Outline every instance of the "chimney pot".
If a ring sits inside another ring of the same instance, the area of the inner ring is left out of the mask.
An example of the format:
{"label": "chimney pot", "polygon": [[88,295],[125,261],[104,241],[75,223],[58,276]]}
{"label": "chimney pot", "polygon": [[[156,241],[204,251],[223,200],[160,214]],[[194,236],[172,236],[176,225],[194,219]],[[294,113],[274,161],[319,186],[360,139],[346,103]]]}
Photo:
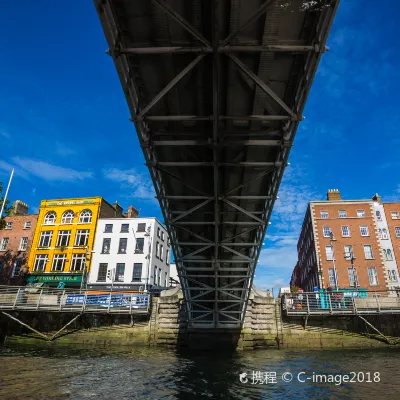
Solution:
{"label": "chimney pot", "polygon": [[327,200],[330,201],[335,201],[342,200],[339,190],[340,189],[329,189],[327,193]]}

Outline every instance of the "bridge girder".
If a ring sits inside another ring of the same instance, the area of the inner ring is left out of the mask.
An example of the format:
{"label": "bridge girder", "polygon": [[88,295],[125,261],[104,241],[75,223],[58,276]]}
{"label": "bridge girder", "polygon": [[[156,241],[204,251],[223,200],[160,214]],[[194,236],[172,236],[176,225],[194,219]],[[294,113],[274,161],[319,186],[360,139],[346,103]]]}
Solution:
{"label": "bridge girder", "polygon": [[275,200],[302,113],[338,4],[337,0],[300,1],[286,2],[282,0],[210,0],[206,1],[162,0],[94,0],[110,48],[108,53],[113,57],[151,176],[169,234],[188,311],[188,320],[190,328],[238,328],[242,325],[258,259]]}

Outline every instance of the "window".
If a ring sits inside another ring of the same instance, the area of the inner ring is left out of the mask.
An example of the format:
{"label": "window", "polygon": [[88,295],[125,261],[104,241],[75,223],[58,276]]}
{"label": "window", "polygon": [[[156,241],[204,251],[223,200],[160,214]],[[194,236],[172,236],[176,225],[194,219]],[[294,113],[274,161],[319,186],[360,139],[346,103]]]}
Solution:
{"label": "window", "polygon": [[339,210],[339,218],[346,218],[347,216],[347,212],[344,210]]}
{"label": "window", "polygon": [[108,265],[107,263],[100,263],[99,266],[97,281],[101,282],[105,282],[106,281]]}
{"label": "window", "polygon": [[47,254],[38,254],[40,255],[36,255],[33,271],[45,271],[46,264],[48,260],[47,258]]}
{"label": "window", "polygon": [[168,274],[169,273],[165,272],[165,282],[164,287],[168,287]]}
{"label": "window", "polygon": [[159,226],[157,229],[157,237],[160,238],[160,231],[161,231]]}
{"label": "window", "polygon": [[22,237],[20,243],[19,247],[19,251],[26,251],[28,243],[28,237]]}
{"label": "window", "polygon": [[170,263],[170,251],[168,248],[166,251],[166,264],[169,265]]}
{"label": "window", "polygon": [[384,229],[379,229],[380,238],[383,239],[388,239],[388,236],[387,229],[383,228]]}
{"label": "window", "polygon": [[334,268],[330,268],[328,269],[329,285],[332,287],[336,288],[336,282],[337,282],[335,270]]}
{"label": "window", "polygon": [[365,259],[373,259],[372,248],[372,246],[370,245],[363,245],[364,249]]}
{"label": "window", "polygon": [[104,238],[103,240],[102,249],[101,253],[104,254],[110,254],[110,250],[111,238]]}
{"label": "window", "polygon": [[142,263],[134,263],[133,272],[133,274],[132,281],[141,281],[142,271]]}
{"label": "window", "polygon": [[385,259],[388,261],[392,261],[393,259],[393,255],[391,250],[389,249],[384,249]]}
{"label": "window", "polygon": [[42,231],[41,234],[39,241],[39,247],[50,247],[52,238],[53,231]]}
{"label": "window", "polygon": [[396,227],[394,228],[395,230],[395,234],[396,238],[400,238],[400,227]]}
{"label": "window", "polygon": [[145,232],[146,227],[146,223],[139,223],[137,227],[137,232]]}
{"label": "window", "polygon": [[160,250],[160,260],[163,261],[163,246],[161,243]]}
{"label": "window", "polygon": [[113,229],[113,224],[107,224],[106,223],[104,232],[107,233],[112,233]]}
{"label": "window", "polygon": [[165,238],[165,233],[163,230],[161,233],[161,238],[164,242]]}
{"label": "window", "polygon": [[121,227],[121,233],[129,233],[129,224],[122,224]]}
{"label": "window", "polygon": [[91,223],[92,221],[92,211],[90,210],[84,210],[80,213],[79,222],[80,223]]}
{"label": "window", "polygon": [[329,227],[325,226],[324,228],[323,226],[323,236],[326,237],[330,237],[331,232]]}
{"label": "window", "polygon": [[349,226],[342,226],[341,229],[342,233],[342,237],[350,237],[350,230]]}
{"label": "window", "polygon": [[24,229],[31,229],[31,221],[25,221],[24,225]]}
{"label": "window", "polygon": [[399,213],[398,211],[394,211],[392,212],[391,213],[391,218],[394,219],[399,219]]}
{"label": "window", "polygon": [[353,254],[353,250],[351,245],[345,245],[344,248],[344,258],[348,260],[351,260],[351,258]]}
{"label": "window", "polygon": [[0,245],[0,251],[4,251],[7,250],[8,245],[9,241],[9,238],[8,237],[4,237],[1,242]]}
{"label": "window", "polygon": [[90,230],[86,229],[84,230],[77,230],[77,234],[76,234],[74,246],[87,246],[89,237]]}
{"label": "window", "polygon": [[70,238],[71,232],[70,230],[60,230],[58,233],[56,247],[68,247]]}
{"label": "window", "polygon": [[127,238],[120,238],[119,240],[119,244],[118,253],[121,254],[126,254],[127,244]]}
{"label": "window", "polygon": [[49,211],[45,216],[44,221],[44,225],[54,225],[56,220],[56,213],[53,211]]}
{"label": "window", "polygon": [[157,283],[158,281],[158,286],[161,286],[161,277],[162,271],[160,267],[158,275],[158,279]]}
{"label": "window", "polygon": [[368,273],[369,283],[371,286],[376,285],[378,285],[378,283],[376,269],[375,267],[368,267]]}
{"label": "window", "polygon": [[357,276],[356,269],[354,268],[348,268],[349,286],[354,287],[358,286],[357,281]]}
{"label": "window", "polygon": [[122,282],[124,281],[125,265],[124,263],[117,263],[116,268],[115,277],[115,281],[118,282]]}
{"label": "window", "polygon": [[360,230],[361,236],[369,236],[368,226],[360,226]]}
{"label": "window", "polygon": [[390,281],[397,281],[397,271],[395,270],[388,270],[388,276]]}
{"label": "window", "polygon": [[157,242],[156,245],[156,257],[159,258],[159,242]]}
{"label": "window", "polygon": [[320,215],[322,219],[327,219],[328,217],[328,211],[320,211]]}
{"label": "window", "polygon": [[18,276],[20,275],[21,268],[23,264],[23,260],[19,259],[17,259],[14,264],[14,266],[11,277]]}
{"label": "window", "polygon": [[363,210],[357,210],[357,217],[365,217],[365,211]]}
{"label": "window", "polygon": [[377,220],[381,220],[382,219],[380,211],[376,211],[376,214]]}
{"label": "window", "polygon": [[333,260],[333,246],[327,246],[325,247],[326,251],[326,259],[329,260]]}
{"label": "window", "polygon": [[74,218],[74,214],[72,210],[68,210],[63,213],[61,221],[62,224],[70,224],[72,223]]}
{"label": "window", "polygon": [[169,248],[170,244],[170,239],[168,236],[167,241],[167,245]]}
{"label": "window", "polygon": [[143,253],[144,245],[144,238],[137,238],[136,241],[135,253]]}
{"label": "window", "polygon": [[65,266],[66,258],[66,254],[58,254],[54,255],[52,266],[52,271],[63,271]]}
{"label": "window", "polygon": [[12,227],[13,223],[8,221],[6,223],[6,228],[4,229],[12,229]]}
{"label": "window", "polygon": [[154,281],[154,285],[156,285],[157,279],[157,267],[154,267],[154,278],[153,276]]}
{"label": "window", "polygon": [[72,271],[83,271],[85,266],[86,258],[85,254],[73,254],[72,257],[72,261],[70,269]]}

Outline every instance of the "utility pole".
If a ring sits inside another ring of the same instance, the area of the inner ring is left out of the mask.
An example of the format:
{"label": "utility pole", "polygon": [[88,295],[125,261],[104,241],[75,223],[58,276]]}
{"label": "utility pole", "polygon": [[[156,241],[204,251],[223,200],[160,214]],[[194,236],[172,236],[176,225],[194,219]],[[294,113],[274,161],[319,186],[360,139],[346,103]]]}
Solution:
{"label": "utility pole", "polygon": [[4,196],[2,205],[1,206],[0,214],[0,218],[2,217],[6,202],[9,190],[13,176],[14,172],[14,168],[13,168],[11,173],[7,188]]}

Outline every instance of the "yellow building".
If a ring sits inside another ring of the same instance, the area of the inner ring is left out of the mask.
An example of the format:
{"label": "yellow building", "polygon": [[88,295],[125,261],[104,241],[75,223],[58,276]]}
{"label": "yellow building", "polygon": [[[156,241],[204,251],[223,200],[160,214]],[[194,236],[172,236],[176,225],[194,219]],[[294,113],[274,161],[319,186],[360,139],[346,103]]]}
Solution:
{"label": "yellow building", "polygon": [[44,283],[48,286],[57,286],[62,282],[67,287],[81,286],[82,275],[88,272],[90,268],[91,252],[93,248],[97,222],[99,218],[110,218],[123,217],[121,208],[117,202],[112,205],[107,202],[101,197],[94,197],[90,198],[80,198],[45,200],[41,202],[36,228],[28,261],[29,274],[27,278],[27,283]]}

